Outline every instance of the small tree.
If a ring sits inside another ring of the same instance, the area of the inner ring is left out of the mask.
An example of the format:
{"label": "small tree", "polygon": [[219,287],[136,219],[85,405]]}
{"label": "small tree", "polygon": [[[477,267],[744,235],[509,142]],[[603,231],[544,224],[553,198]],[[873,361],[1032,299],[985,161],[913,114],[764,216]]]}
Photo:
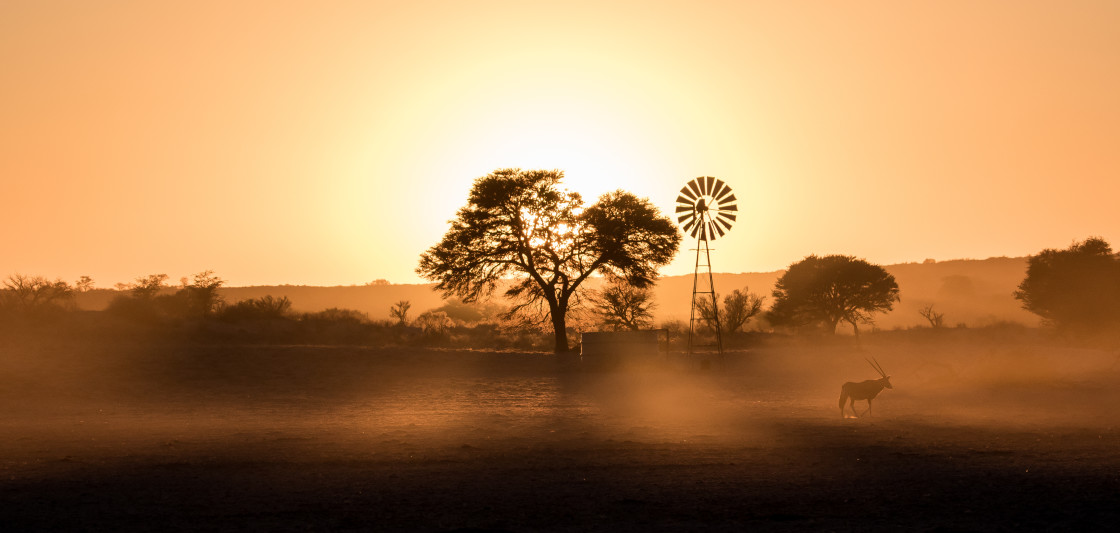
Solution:
{"label": "small tree", "polygon": [[1110,245],[1103,238],[1093,237],[1079,243],[1075,242],[1066,250],[1046,249],[1029,259],[1026,277],[1015,292],[1014,297],[1022,302],[1023,308],[1042,317],[1046,321],[1059,327],[1068,327],[1096,329],[1116,326],[1120,319],[1120,256],[1113,253]]}
{"label": "small tree", "polygon": [[131,293],[134,298],[145,300],[153,299],[162,289],[166,288],[166,282],[169,277],[167,274],[153,274],[145,277],[136,278],[135,283],[125,286]]}
{"label": "small tree", "polygon": [[817,325],[834,334],[837,324],[842,320],[852,324],[854,334],[859,336],[859,323],[871,323],[871,313],[889,311],[899,299],[899,288],[894,278],[881,267],[851,256],[836,255],[822,256],[811,255],[793,265],[777,280],[773,294],[775,301],[768,316],[772,324],[795,326]]}
{"label": "small tree", "polygon": [[935,305],[931,304],[919,310],[918,313],[929,321],[931,327],[935,328],[939,328],[943,326],[944,314],[935,312],[933,309]]}
{"label": "small tree", "polygon": [[[761,312],[764,298],[756,294],[749,292],[746,286],[741,291],[737,289],[730,294],[724,297],[722,306],[718,308],[719,323],[723,328],[724,333],[734,333],[740,330],[752,318]],[[712,308],[712,300],[708,298],[697,298],[697,306],[701,317],[713,331],[716,326],[716,316]]]}
{"label": "small tree", "polygon": [[592,292],[588,298],[593,312],[597,315],[602,326],[616,330],[638,330],[649,327],[652,322],[652,310],[656,307],[651,290],[637,288],[630,285],[621,280],[612,280],[606,287],[599,291]]}
{"label": "small tree", "polygon": [[186,312],[191,316],[206,316],[211,314],[223,304],[223,300],[217,290],[224,284],[223,280],[214,275],[213,270],[207,270],[194,275],[189,285],[184,277],[183,286],[177,294],[186,300]]}
{"label": "small tree", "polygon": [[94,281],[90,276],[82,275],[75,284],[74,288],[76,292],[87,292],[93,289]]}
{"label": "small tree", "polygon": [[407,316],[411,305],[410,301],[402,300],[391,306],[389,314],[391,318],[396,318],[398,322],[398,325],[404,326],[408,323]]}

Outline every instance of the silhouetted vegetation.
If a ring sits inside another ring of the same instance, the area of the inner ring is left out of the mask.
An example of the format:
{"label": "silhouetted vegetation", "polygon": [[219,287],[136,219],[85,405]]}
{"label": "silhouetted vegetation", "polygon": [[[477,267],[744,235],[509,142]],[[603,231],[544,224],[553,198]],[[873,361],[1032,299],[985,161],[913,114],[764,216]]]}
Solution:
{"label": "silhouetted vegetation", "polygon": [[408,314],[411,304],[409,301],[403,300],[392,305],[389,313],[391,318],[395,318],[397,320],[398,324],[403,326],[408,324]]}
{"label": "silhouetted vegetation", "polygon": [[443,312],[451,319],[457,323],[464,324],[484,322],[496,322],[504,311],[501,306],[491,303],[482,303],[480,302],[468,303],[455,299],[451,299],[446,301],[443,305],[433,310]]}
{"label": "silhouetted vegetation", "polygon": [[934,311],[934,306],[931,304],[919,310],[919,314],[929,322],[931,327],[936,328],[944,327],[944,313],[941,313]]}
{"label": "silhouetted vegetation", "polygon": [[722,305],[713,310],[713,303],[711,298],[703,297],[697,297],[697,307],[701,317],[710,329],[714,330],[718,323],[724,333],[730,334],[738,332],[754,317],[761,313],[765,298],[750,292],[745,286],[742,290],[736,289],[730,294],[724,297]]}
{"label": "silhouetted vegetation", "polygon": [[76,292],[86,292],[93,290],[94,280],[90,276],[82,275],[79,279],[75,284],[74,288]]}
{"label": "silhouetted vegetation", "polygon": [[770,322],[776,326],[809,327],[820,328],[830,333],[835,333],[836,327],[842,319],[852,325],[854,333],[858,336],[860,323],[871,323],[871,313],[890,310],[899,297],[899,289],[894,277],[881,267],[851,256],[836,255],[822,256],[811,255],[789,267],[777,281],[773,293],[775,301],[768,315]]}
{"label": "silhouetted vegetation", "polygon": [[454,324],[445,312],[441,311],[430,310],[423,313],[417,318],[417,324],[425,335],[439,337],[445,336]]}
{"label": "silhouetted vegetation", "polygon": [[4,281],[0,290],[0,311],[13,314],[24,315],[39,315],[56,312],[70,307],[74,290],[67,282],[60,280],[51,281],[41,276],[28,276],[20,274],[15,274],[10,276]]}
{"label": "silhouetted vegetation", "polygon": [[142,322],[163,322],[210,317],[221,308],[224,303],[217,292],[224,281],[214,275],[212,271],[205,271],[194,275],[193,280],[181,279],[181,286],[176,290],[167,286],[166,281],[169,276],[165,274],[154,274],[136,279],[135,283],[122,287],[126,292],[114,298],[109,304],[107,311],[116,315]]}
{"label": "silhouetted vegetation", "polygon": [[256,320],[269,320],[282,319],[288,317],[291,309],[291,301],[286,297],[275,298],[271,294],[260,298],[253,298],[240,301],[232,305],[225,306],[218,314],[222,320],[234,322],[242,322]]}
{"label": "silhouetted vegetation", "polygon": [[612,330],[630,330],[635,331],[649,327],[652,323],[652,312],[655,307],[652,292],[648,289],[637,288],[628,284],[624,281],[615,279],[610,281],[606,287],[588,295],[588,300],[594,313],[598,318],[601,327]]}
{"label": "silhouetted vegetation", "polygon": [[[410,326],[407,320],[373,320],[364,312],[336,307],[313,312],[295,312],[290,298],[267,295],[227,304],[218,292],[224,282],[211,271],[203,271],[189,278],[182,278],[179,286],[169,286],[166,273],[143,276],[128,284],[119,284],[116,290],[87,288],[89,292],[107,292],[97,298],[109,300],[103,311],[81,311],[73,303],[74,287],[62,280],[50,281],[39,276],[11,275],[0,287],[0,336],[40,337],[44,335],[59,339],[141,342],[395,346],[451,346],[466,348],[537,350],[548,345],[543,332],[500,318],[503,309],[494,305],[451,301],[440,308],[423,312]],[[404,315],[410,305],[404,300],[393,307]]]}
{"label": "silhouetted vegetation", "polygon": [[567,314],[583,284],[594,273],[601,272],[620,278],[636,288],[647,288],[655,282],[658,267],[667,264],[676,253],[681,238],[675,226],[648,201],[621,190],[601,196],[595,204],[584,208],[581,195],[559,189],[562,171],[502,169],[475,180],[466,206],[460,209],[443,239],[421,256],[418,274],[437,283],[438,290],[469,303],[494,292],[501,280],[514,275],[513,283],[504,294],[515,302],[511,312],[534,324],[552,323],[555,352],[568,351]]}
{"label": "silhouetted vegetation", "polygon": [[[166,274],[147,275],[113,289],[96,289],[88,275],[74,283],[15,273],[0,283],[0,327],[9,334],[43,334],[57,337],[148,340],[165,339],[177,342],[392,346],[438,346],[487,349],[536,349],[555,344],[555,330],[491,302],[448,300],[411,318],[412,303],[400,297],[417,294],[426,287],[414,286],[413,293],[395,290],[375,305],[359,310],[340,306],[323,308],[323,292],[351,305],[357,300],[345,287],[327,288],[282,286],[225,289],[223,279],[206,270],[170,286]],[[726,334],[741,332],[752,319],[763,318],[764,322],[734,343],[743,348],[785,336],[788,328],[835,332],[839,321],[851,322],[857,335],[875,312],[890,310],[900,293],[892,275],[880,267],[847,256],[808,257],[780,276],[774,275],[776,301],[769,313],[762,315],[763,298],[743,288],[721,297],[720,320]],[[1029,260],[1029,270],[1014,297],[1063,332],[1085,328],[1114,332],[1120,319],[1120,259],[1102,239],[1094,238],[1062,250],[1046,250]],[[912,317],[916,311],[932,328],[945,329],[945,313],[940,309],[946,301],[958,327],[1009,330],[1012,337],[1030,329],[994,313],[966,322],[970,308],[957,301],[975,292],[989,299],[1003,282],[970,273],[963,261],[928,263],[894,266],[908,276],[906,288],[928,286],[919,303],[902,310]],[[649,288],[638,288],[607,272],[608,283],[597,292],[585,291],[582,312],[571,317],[564,336],[595,327],[610,329],[638,329],[651,327],[654,296]],[[312,298],[315,311],[295,310],[291,298],[263,293],[271,288],[279,291],[298,290]],[[687,325],[677,318],[659,322],[675,344],[687,335]],[[383,309],[391,301],[390,320],[372,319],[366,309]],[[1070,337],[1088,344],[1111,342],[1108,335]],[[711,306],[702,301],[699,315],[712,326]],[[1028,267],[1028,261],[1003,259],[1000,268],[1009,272],[1017,261]],[[916,276],[914,270],[938,268],[937,276]],[[232,294],[254,295],[231,303],[223,301]],[[914,323],[898,325],[897,318],[892,329],[911,329]],[[496,280],[498,287],[509,286],[510,279]],[[980,262],[985,268],[995,260]]]}
{"label": "silhouetted vegetation", "polygon": [[1097,330],[1117,327],[1120,323],[1120,255],[1114,254],[1109,244],[1101,238],[1095,237],[1072,245],[1066,250],[1046,249],[1029,259],[1027,274],[1013,296],[1022,302],[1023,308],[1040,316],[1048,323],[1061,328],[1083,328]]}

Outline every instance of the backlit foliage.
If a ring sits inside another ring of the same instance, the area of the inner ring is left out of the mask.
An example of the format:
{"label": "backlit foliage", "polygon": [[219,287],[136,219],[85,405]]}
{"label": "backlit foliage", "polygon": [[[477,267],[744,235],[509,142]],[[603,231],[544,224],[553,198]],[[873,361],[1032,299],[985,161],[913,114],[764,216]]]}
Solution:
{"label": "backlit foliage", "polygon": [[555,335],[555,350],[567,350],[566,314],[577,299],[582,283],[597,271],[616,277],[639,289],[654,284],[659,267],[671,261],[681,241],[674,224],[647,201],[621,190],[603,195],[595,204],[585,208],[580,194],[559,189],[562,171],[500,169],[475,181],[466,206],[460,209],[443,239],[421,256],[418,274],[437,283],[438,290],[469,303],[493,293],[501,282],[511,281],[504,294],[516,302],[510,313],[539,310],[538,316],[551,322]]}
{"label": "backlit foliage", "polygon": [[1029,259],[1027,275],[1013,295],[1023,303],[1023,308],[1040,316],[1049,323],[1061,327],[1082,327],[1095,329],[1116,326],[1120,319],[1120,256],[1114,254],[1109,243],[1100,238],[1090,238],[1082,242],[1073,244],[1065,250],[1046,249]]}
{"label": "backlit foliage", "polygon": [[822,256],[811,255],[793,265],[777,280],[773,294],[775,300],[768,317],[773,325],[804,326],[818,326],[833,334],[838,323],[842,320],[851,324],[855,333],[859,333],[858,324],[871,322],[872,313],[890,311],[899,299],[899,289],[894,277],[881,267],[851,256],[836,255]]}

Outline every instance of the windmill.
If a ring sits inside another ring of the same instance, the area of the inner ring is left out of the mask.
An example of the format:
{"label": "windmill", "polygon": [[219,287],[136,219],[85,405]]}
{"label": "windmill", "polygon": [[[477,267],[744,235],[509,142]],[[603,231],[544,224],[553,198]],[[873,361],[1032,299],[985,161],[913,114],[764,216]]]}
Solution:
{"label": "windmill", "polygon": [[[729,187],[721,180],[708,176],[703,176],[690,181],[682,188],[677,199],[676,214],[684,232],[697,240],[688,344],[689,356],[693,353],[696,323],[705,319],[697,314],[697,298],[710,297],[715,321],[716,347],[719,354],[723,354],[721,327],[718,311],[718,307],[711,267],[709,242],[725,235],[735,221],[737,210],[736,198]],[[702,268],[707,270],[707,283],[705,288],[702,282],[701,272]],[[703,251],[703,262],[701,262],[701,251]]]}

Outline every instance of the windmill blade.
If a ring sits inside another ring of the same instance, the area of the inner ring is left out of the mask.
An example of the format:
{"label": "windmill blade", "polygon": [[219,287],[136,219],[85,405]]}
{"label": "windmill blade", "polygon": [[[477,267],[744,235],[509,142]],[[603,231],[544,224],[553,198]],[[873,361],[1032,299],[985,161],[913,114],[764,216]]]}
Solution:
{"label": "windmill blade", "polygon": [[709,222],[709,225],[718,233],[720,237],[724,236],[725,234],[724,230],[717,224],[713,221],[714,222]]}
{"label": "windmill blade", "polygon": [[699,184],[700,178],[694,180],[687,183],[688,187],[692,189],[696,194],[698,196],[703,196],[701,189]]}
{"label": "windmill blade", "polygon": [[[675,212],[685,234],[704,241],[715,240],[726,235],[737,219],[737,200],[730,186],[722,180],[711,176],[700,176],[686,182],[676,200]],[[705,206],[705,210],[698,210],[701,203]]]}
{"label": "windmill blade", "polygon": [[718,201],[722,201],[723,196],[731,192],[731,189],[724,183],[720,180],[716,179],[716,191],[713,197]]}

